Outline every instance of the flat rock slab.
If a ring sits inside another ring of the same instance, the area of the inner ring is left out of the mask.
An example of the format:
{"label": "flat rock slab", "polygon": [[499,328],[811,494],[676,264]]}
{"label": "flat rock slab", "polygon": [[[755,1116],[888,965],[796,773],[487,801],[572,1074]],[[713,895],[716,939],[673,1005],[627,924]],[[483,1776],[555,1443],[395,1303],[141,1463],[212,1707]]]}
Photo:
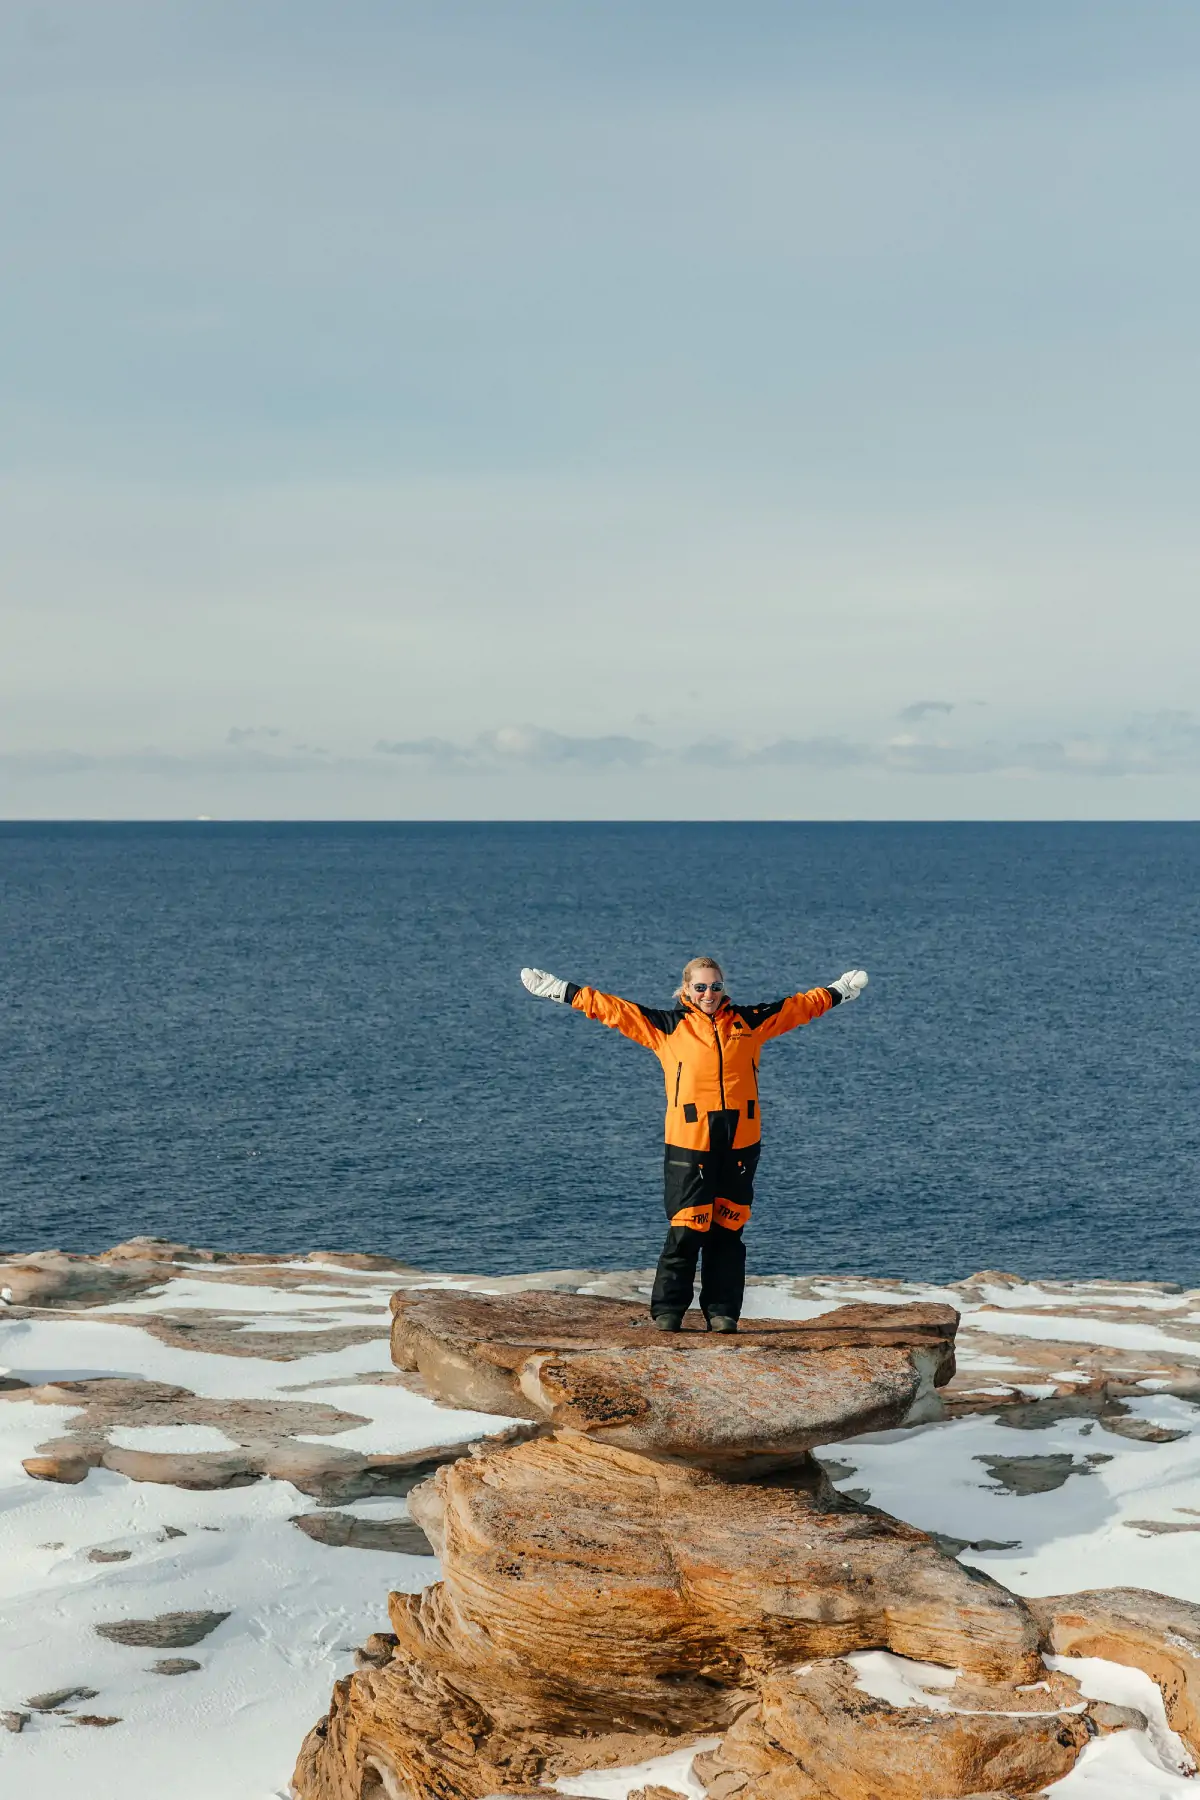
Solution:
{"label": "flat rock slab", "polygon": [[973,1459],[983,1464],[999,1489],[1019,1497],[1055,1491],[1072,1475],[1091,1475],[1101,1465],[1113,1459],[1105,1453],[1093,1453],[1082,1459],[1076,1459],[1070,1452],[1020,1457],[980,1456]]}
{"label": "flat rock slab", "polygon": [[41,1712],[56,1711],[65,1705],[98,1697],[98,1691],[84,1686],[76,1686],[37,1695],[28,1698],[25,1703],[32,1711]]}
{"label": "flat rock slab", "polygon": [[129,1647],[163,1649],[189,1648],[202,1641],[231,1615],[228,1611],[189,1611],[163,1614],[151,1619],[139,1620],[128,1619],[94,1626],[96,1633],[108,1641]]}
{"label": "flat rock slab", "polygon": [[597,1437],[628,1451],[676,1460],[743,1477],[785,1467],[816,1445],[937,1415],[933,1390],[954,1374],[953,1340],[958,1316],[948,1305],[846,1306],[809,1321],[755,1320],[737,1335],[719,1336],[697,1328],[669,1335],[656,1332],[645,1308],[617,1300],[548,1292],[496,1296],[408,1291],[393,1297],[392,1356],[399,1368],[418,1371],[436,1397],[451,1404],[536,1420]]}
{"label": "flat rock slab", "polygon": [[312,1540],[336,1548],[344,1547],[398,1554],[429,1556],[433,1554],[428,1538],[420,1526],[408,1518],[386,1519],[361,1518],[339,1510],[297,1515],[291,1521]]}

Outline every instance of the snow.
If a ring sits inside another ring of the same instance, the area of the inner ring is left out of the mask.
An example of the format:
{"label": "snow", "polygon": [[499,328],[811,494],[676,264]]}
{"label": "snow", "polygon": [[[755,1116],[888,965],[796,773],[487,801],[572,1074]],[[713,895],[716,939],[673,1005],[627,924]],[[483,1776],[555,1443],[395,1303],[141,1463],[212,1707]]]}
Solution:
{"label": "snow", "polygon": [[704,1787],[690,1772],[693,1759],[702,1752],[716,1748],[720,1738],[711,1737],[693,1742],[683,1749],[624,1769],[588,1773],[577,1777],[562,1778],[552,1785],[562,1794],[593,1797],[597,1800],[624,1800],[632,1789],[653,1783],[676,1789],[690,1800],[703,1800]]}
{"label": "snow", "polygon": [[843,1301],[835,1299],[810,1299],[767,1287],[749,1286],[745,1293],[742,1317],[748,1320],[758,1318],[789,1319],[808,1319],[821,1316],[837,1308]]}
{"label": "snow", "polygon": [[[209,1494],[135,1482],[98,1470],[77,1487],[31,1483],[16,1459],[58,1428],[57,1410],[11,1401],[0,1412],[4,1456],[0,1479],[0,1616],[4,1620],[0,1705],[15,1710],[37,1693],[82,1683],[99,1693],[76,1709],[119,1717],[122,1725],[106,1730],[72,1727],[67,1715],[36,1715],[20,1735],[0,1738],[0,1792],[37,1792],[42,1800],[72,1800],[82,1787],[93,1800],[213,1800],[268,1800],[284,1794],[303,1735],[326,1709],[333,1681],[353,1669],[353,1649],[370,1631],[385,1629],[388,1588],[417,1590],[437,1575],[433,1559],[326,1548],[311,1541],[288,1521],[310,1505],[287,1484],[271,1482]],[[94,1635],[96,1623],[192,1609],[230,1612],[231,1616],[188,1654],[202,1665],[197,1672],[169,1678],[151,1672],[159,1653],[113,1645]],[[128,1549],[129,1561],[96,1564],[87,1558],[92,1547]],[[167,1525],[186,1535],[166,1538]]]}
{"label": "snow", "polygon": [[300,1442],[332,1445],[369,1454],[385,1451],[397,1453],[499,1432],[516,1420],[472,1412],[446,1410],[430,1400],[399,1387],[349,1385],[320,1388],[310,1398],[344,1411],[370,1415],[370,1424],[329,1435],[297,1434]]}
{"label": "snow", "polygon": [[[96,1470],[75,1487],[30,1480],[20,1463],[46,1442],[69,1434],[80,1409],[0,1399],[0,1709],[18,1709],[37,1692],[83,1684],[99,1691],[74,1709],[121,1719],[108,1731],[72,1725],[71,1710],[35,1716],[20,1735],[0,1731],[0,1793],[36,1792],[41,1800],[129,1800],[284,1800],[298,1747],[367,1634],[385,1628],[388,1590],[416,1590],[438,1577],[436,1560],[317,1545],[290,1522],[315,1504],[284,1481],[201,1494]],[[828,1445],[820,1454],[854,1469],[838,1485],[867,1490],[874,1505],[956,1540],[1013,1544],[1013,1549],[962,1551],[960,1559],[1030,1596],[1110,1585],[1137,1586],[1200,1602],[1200,1531],[1145,1534],[1137,1521],[1200,1525],[1200,1411],[1161,1390],[1173,1377],[1126,1369],[1143,1386],[1126,1416],[1187,1434],[1168,1444],[1133,1441],[1088,1416],[1020,1430],[980,1413]],[[184,1267],[156,1290],[81,1313],[0,1310],[0,1361],[29,1383],[117,1374],[176,1384],[208,1400],[317,1401],[368,1421],[343,1433],[310,1434],[303,1441],[372,1453],[402,1453],[500,1431],[508,1420],[444,1408],[394,1382],[387,1348],[388,1300],[397,1286],[496,1292],[484,1277],[406,1276],[297,1262],[307,1281],[279,1286],[280,1264]],[[964,1315],[957,1360],[1000,1400],[1015,1386],[1031,1398],[1083,1380],[1080,1370],[1023,1363],[1023,1343],[1106,1347],[1108,1372],[1119,1372],[1126,1352],[1147,1352],[1200,1371],[1200,1340],[1174,1335],[1195,1320],[1196,1295],[1068,1283],[965,1288],[774,1277],[749,1285],[746,1317],[815,1318],[846,1302],[948,1301]],[[1084,1800],[1160,1800],[1195,1791],[1154,1683],[1137,1672],[1089,1659],[1063,1659],[1054,1665],[1080,1678],[1084,1693],[1141,1709],[1150,1724],[1093,1742],[1053,1794]],[[172,1678],[152,1672],[161,1652],[129,1649],[96,1637],[94,1624],[194,1609],[231,1615],[187,1655],[202,1667]],[[139,1321],[174,1312],[235,1316],[243,1351],[264,1331],[295,1334],[291,1361],[160,1343]],[[897,1704],[943,1707],[954,1673],[875,1651],[848,1658],[862,1687]],[[560,1780],[559,1793],[613,1800],[655,1780],[700,1800],[690,1761],[709,1739],[637,1767]],[[214,1425],[111,1426],[112,1444],[157,1452],[230,1450],[233,1442]],[[990,1474],[987,1459],[1036,1459],[1067,1458],[1074,1472],[1050,1492],[1012,1492]],[[321,1348],[321,1331],[378,1322],[380,1335],[338,1351]],[[343,1507],[360,1518],[403,1518],[405,1502],[385,1497]],[[1092,1310],[1119,1308],[1130,1317],[1097,1319]],[[580,1282],[612,1291],[616,1276]],[[972,1348],[984,1332],[1002,1348]]]}
{"label": "snow", "polygon": [[1168,1725],[1162,1694],[1156,1683],[1142,1671],[1097,1658],[1051,1657],[1046,1658],[1049,1667],[1076,1677],[1086,1698],[1136,1709],[1147,1717],[1148,1732],[1136,1734],[1145,1740],[1141,1746],[1141,1752],[1167,1773],[1188,1776],[1195,1774],[1195,1762],[1182,1740]]}
{"label": "snow", "polygon": [[1148,1733],[1128,1730],[1092,1742],[1085,1747],[1071,1772],[1045,1790],[1045,1794],[1069,1800],[1171,1800],[1175,1795],[1195,1797],[1196,1789],[1190,1775],[1164,1766]]}
{"label": "snow", "polygon": [[[89,1310],[90,1316],[148,1314],[195,1309],[213,1310],[224,1313],[250,1313],[261,1319],[263,1315],[296,1314],[344,1309],[348,1300],[367,1306],[374,1299],[385,1320],[391,1294],[395,1291],[395,1282],[374,1283],[377,1293],[366,1287],[360,1290],[311,1286],[288,1288],[179,1277],[166,1286],[126,1300],[117,1300]],[[268,1321],[270,1329],[278,1328],[273,1318]],[[357,1314],[356,1322],[363,1323],[363,1314]]]}
{"label": "snow", "polygon": [[198,1425],[160,1425],[136,1427],[114,1426],[107,1431],[108,1441],[116,1447],[135,1450],[189,1453],[236,1450],[239,1446],[217,1427]]}
{"label": "snow", "polygon": [[870,1695],[884,1700],[893,1707],[921,1707],[927,1710],[949,1712],[952,1705],[945,1693],[937,1690],[952,1687],[960,1671],[931,1664],[918,1662],[881,1651],[851,1654],[844,1659],[855,1670],[857,1686]]}
{"label": "snow", "polygon": [[[315,1353],[287,1362],[185,1349],[160,1343],[137,1326],[44,1316],[36,1319],[0,1321],[0,1348],[14,1375],[32,1384],[109,1375],[128,1376],[183,1386],[204,1399],[287,1399],[306,1389],[305,1396],[369,1417],[373,1424],[336,1437],[338,1445],[374,1453],[450,1443],[500,1430],[511,1421],[489,1415],[447,1409],[404,1389],[354,1382],[354,1376],[393,1372],[386,1337],[336,1351]],[[346,1385],[324,1387],[337,1379]]]}
{"label": "snow", "polygon": [[[333,1682],[354,1668],[353,1650],[371,1631],[386,1630],[388,1590],[418,1590],[439,1575],[435,1559],[314,1544],[289,1521],[315,1504],[288,1483],[273,1481],[209,1493],[135,1481],[98,1469],[77,1486],[31,1481],[20,1464],[42,1444],[67,1434],[81,1409],[16,1399],[0,1399],[0,1710],[21,1710],[38,1693],[78,1685],[97,1689],[97,1698],[32,1718],[19,1735],[0,1731],[0,1792],[37,1792],[41,1800],[147,1800],[280,1800],[305,1733],[327,1709]],[[0,1320],[0,1360],[29,1384],[116,1374],[172,1383],[210,1399],[308,1399],[360,1415],[368,1424],[320,1441],[379,1454],[437,1446],[504,1429],[505,1419],[443,1408],[404,1388],[361,1379],[392,1373],[385,1332],[393,1280],[313,1291],[199,1279],[187,1270],[160,1290],[77,1316],[45,1311]],[[371,1321],[362,1303],[373,1303],[382,1334],[371,1342],[283,1361],[178,1348],[109,1316],[209,1309],[266,1329]],[[152,1670],[163,1653],[108,1644],[92,1630],[96,1623],[186,1610],[228,1611],[231,1617],[185,1654],[202,1666],[195,1672],[167,1677]],[[204,1452],[236,1447],[216,1426],[111,1426],[108,1441],[133,1450]],[[369,1518],[403,1517],[403,1500],[357,1501],[344,1510]],[[110,1729],[75,1726],[70,1717],[78,1711],[121,1719]]]}
{"label": "snow", "polygon": [[1200,1339],[1177,1338],[1157,1326],[1140,1323],[1128,1324],[1083,1316],[1073,1317],[1062,1310],[1055,1313],[1038,1316],[1011,1312],[997,1313],[966,1311],[959,1329],[975,1329],[1060,1342],[1079,1342],[1130,1350],[1156,1352],[1200,1358]]}

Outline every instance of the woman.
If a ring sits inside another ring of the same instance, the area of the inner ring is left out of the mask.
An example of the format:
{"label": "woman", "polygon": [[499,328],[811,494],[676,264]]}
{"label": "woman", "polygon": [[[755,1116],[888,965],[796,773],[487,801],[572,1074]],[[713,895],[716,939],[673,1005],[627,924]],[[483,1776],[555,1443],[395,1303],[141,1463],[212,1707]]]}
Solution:
{"label": "woman", "polygon": [[721,968],[712,957],[695,957],[687,964],[671,1010],[648,1007],[526,967],[520,979],[532,994],[571,1006],[654,1051],[662,1064],[666,1085],[665,1207],[670,1226],[657,1268],[651,1299],[652,1322],[663,1331],[679,1331],[692,1299],[697,1259],[702,1258],[701,1309],[711,1331],[736,1332],[744,1294],[745,1252],[742,1233],[750,1215],[761,1134],[757,1077],[761,1045],[814,1019],[841,1002],[856,999],[869,980],[864,970],[850,970],[833,983],[761,1005],[734,1005],[726,996]]}

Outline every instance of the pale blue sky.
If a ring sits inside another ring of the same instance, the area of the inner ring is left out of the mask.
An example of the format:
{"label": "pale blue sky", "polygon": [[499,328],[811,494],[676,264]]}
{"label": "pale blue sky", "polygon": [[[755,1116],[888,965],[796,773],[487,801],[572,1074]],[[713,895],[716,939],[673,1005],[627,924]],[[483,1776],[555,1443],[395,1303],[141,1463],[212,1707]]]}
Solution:
{"label": "pale blue sky", "polygon": [[695,4],[526,0],[0,3],[0,558],[5,618],[0,666],[0,813],[9,816],[1196,816],[1200,789],[1200,528],[1197,518],[1200,10],[1189,0]]}

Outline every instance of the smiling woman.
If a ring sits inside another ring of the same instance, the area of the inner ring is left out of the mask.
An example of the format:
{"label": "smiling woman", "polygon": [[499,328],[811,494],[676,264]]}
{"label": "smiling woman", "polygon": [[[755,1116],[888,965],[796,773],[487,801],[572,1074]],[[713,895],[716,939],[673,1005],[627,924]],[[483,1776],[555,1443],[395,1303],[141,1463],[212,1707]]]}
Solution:
{"label": "smiling woman", "polygon": [[758,1073],[762,1045],[820,1016],[842,1001],[856,999],[869,980],[864,971],[852,969],[830,984],[757,1005],[734,1005],[726,995],[722,967],[710,956],[698,956],[686,963],[672,1009],[657,1009],[559,979],[542,970],[523,968],[521,982],[534,995],[567,1004],[656,1053],[662,1067],[666,1086],[664,1201],[669,1224],[650,1299],[653,1323],[663,1331],[679,1332],[692,1300],[697,1260],[702,1261],[700,1308],[710,1331],[735,1332],[745,1296],[745,1249],[742,1233],[750,1217],[761,1138]]}

